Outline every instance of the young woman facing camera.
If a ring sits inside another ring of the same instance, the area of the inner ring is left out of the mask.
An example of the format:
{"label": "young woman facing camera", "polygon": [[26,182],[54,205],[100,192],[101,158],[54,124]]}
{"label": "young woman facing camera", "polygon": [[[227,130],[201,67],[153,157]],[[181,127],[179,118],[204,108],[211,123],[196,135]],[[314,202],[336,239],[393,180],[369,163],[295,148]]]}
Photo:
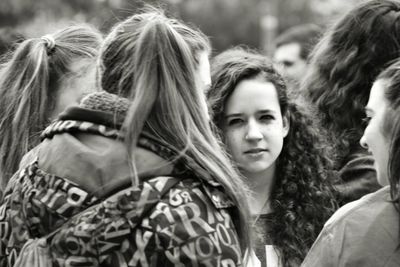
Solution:
{"label": "young woman facing camera", "polygon": [[213,60],[212,69],[212,86],[209,92],[209,100],[213,113],[213,119],[229,153],[247,182],[253,194],[250,200],[251,213],[259,233],[256,244],[254,260],[263,266],[275,263],[282,266],[299,265],[326,220],[335,209],[335,202],[328,182],[331,178],[331,163],[326,145],[313,124],[312,119],[287,97],[285,83],[268,60],[258,54],[237,48],[222,53]]}

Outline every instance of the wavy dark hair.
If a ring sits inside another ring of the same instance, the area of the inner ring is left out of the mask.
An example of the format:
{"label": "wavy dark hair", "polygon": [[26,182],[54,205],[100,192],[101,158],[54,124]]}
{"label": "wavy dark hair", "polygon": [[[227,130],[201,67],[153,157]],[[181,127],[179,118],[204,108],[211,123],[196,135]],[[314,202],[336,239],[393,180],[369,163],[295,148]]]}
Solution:
{"label": "wavy dark hair", "polygon": [[285,83],[283,79],[272,66],[269,60],[253,51],[242,48],[233,48],[222,53],[214,58],[211,69],[212,77],[212,85],[208,95],[209,102],[217,132],[224,140],[222,128],[224,111],[227,101],[239,82],[247,79],[262,78],[274,85],[276,89],[282,114],[288,118],[290,125],[289,133],[284,140],[283,149],[278,159],[276,171],[277,180],[272,191],[271,200],[274,215],[272,224],[268,226],[270,236],[280,252],[285,266],[291,266],[300,264],[322,228],[325,222],[337,208],[335,198],[331,184],[333,173],[329,147],[323,137],[318,131],[314,121],[301,106],[288,99]]}
{"label": "wavy dark hair", "polygon": [[322,125],[326,128],[332,142],[338,150],[338,168],[342,168],[343,162],[353,146],[359,146],[358,141],[362,136],[365,126],[362,120],[364,116],[364,107],[367,102],[371,86],[379,73],[387,66],[389,62],[400,56],[400,2],[392,0],[373,0],[361,4],[351,10],[327,31],[312,53],[309,68],[302,85],[302,90],[305,94],[305,98],[311,102],[321,116]]}

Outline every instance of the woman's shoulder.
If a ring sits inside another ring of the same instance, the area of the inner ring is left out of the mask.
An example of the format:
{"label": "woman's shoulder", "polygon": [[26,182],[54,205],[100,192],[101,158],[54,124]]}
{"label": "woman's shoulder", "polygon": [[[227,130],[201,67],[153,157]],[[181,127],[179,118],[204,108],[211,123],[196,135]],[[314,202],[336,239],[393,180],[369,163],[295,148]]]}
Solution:
{"label": "woman's shoulder", "polygon": [[390,199],[389,187],[385,187],[378,191],[365,196],[359,200],[347,204],[337,211],[327,223],[309,252],[302,266],[335,266],[339,263],[361,266],[380,266],[384,263],[388,266],[397,266],[392,263],[398,262],[397,249],[399,242],[399,215]]}
{"label": "woman's shoulder", "polygon": [[[389,228],[395,229],[399,219],[399,216],[394,206],[390,200],[390,187],[385,187],[375,192],[367,195],[356,201],[350,202],[342,207],[329,219],[325,225],[326,230],[348,229],[346,231],[354,233],[367,232],[373,229],[379,230],[387,227]],[[389,226],[393,224],[393,227]]]}
{"label": "woman's shoulder", "polygon": [[73,215],[83,210],[97,200],[76,184],[72,182],[39,169],[37,161],[34,161],[29,164],[15,173],[8,183],[0,208],[0,237],[1,246],[0,253],[0,258],[7,257],[13,262],[13,259],[28,240],[45,236],[59,227],[64,224],[67,219]]}
{"label": "woman's shoulder", "polygon": [[[197,220],[197,223],[193,226],[203,228],[204,231],[208,232],[220,223],[226,226],[232,227],[232,222],[227,210],[234,207],[233,203],[220,187],[216,187],[212,186],[206,183],[190,176],[181,178],[176,185],[169,189],[160,201],[160,203],[153,209],[153,213],[160,217],[153,222],[158,223],[165,218],[171,225],[180,222],[187,220]],[[168,220],[164,213],[168,211],[175,217],[175,221]],[[154,184],[159,178],[155,178],[147,182],[149,184]],[[192,229],[185,229],[189,232]]]}

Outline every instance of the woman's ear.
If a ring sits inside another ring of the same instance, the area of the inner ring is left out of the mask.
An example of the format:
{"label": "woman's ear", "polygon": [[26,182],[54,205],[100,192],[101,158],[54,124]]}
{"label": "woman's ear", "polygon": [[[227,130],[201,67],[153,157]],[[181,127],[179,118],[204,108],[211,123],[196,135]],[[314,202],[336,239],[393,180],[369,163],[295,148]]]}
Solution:
{"label": "woman's ear", "polygon": [[283,122],[283,137],[286,137],[288,135],[290,128],[290,121],[288,117],[288,115],[284,115],[282,118]]}

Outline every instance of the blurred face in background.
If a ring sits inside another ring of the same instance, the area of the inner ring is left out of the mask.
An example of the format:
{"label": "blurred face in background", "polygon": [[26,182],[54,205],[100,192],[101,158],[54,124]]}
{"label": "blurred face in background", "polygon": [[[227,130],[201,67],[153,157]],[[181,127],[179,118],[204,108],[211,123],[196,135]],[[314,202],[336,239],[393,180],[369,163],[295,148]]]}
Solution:
{"label": "blurred face in background", "polygon": [[307,69],[307,61],[301,57],[301,47],[299,43],[287,43],[289,44],[284,44],[276,48],[274,55],[274,60],[278,68],[281,73],[286,79],[289,87],[296,90],[305,74]]}
{"label": "blurred face in background", "polygon": [[272,167],[275,167],[276,161],[282,150],[284,137],[288,134],[289,126],[286,118],[282,116],[277,93],[274,85],[261,79],[254,78],[240,81],[227,101],[225,109],[225,115],[223,129],[228,150],[244,175],[262,173]]}
{"label": "blurred face in background", "polygon": [[389,106],[388,102],[384,96],[385,88],[385,80],[380,79],[376,81],[373,85],[370,92],[369,100],[365,109],[366,113],[366,119],[368,124],[360,141],[361,146],[367,149],[372,155],[374,159],[378,182],[383,186],[387,185],[389,184],[387,171],[388,167],[389,149],[389,141],[387,137],[383,132],[384,127],[383,127],[386,117],[386,112]]}

